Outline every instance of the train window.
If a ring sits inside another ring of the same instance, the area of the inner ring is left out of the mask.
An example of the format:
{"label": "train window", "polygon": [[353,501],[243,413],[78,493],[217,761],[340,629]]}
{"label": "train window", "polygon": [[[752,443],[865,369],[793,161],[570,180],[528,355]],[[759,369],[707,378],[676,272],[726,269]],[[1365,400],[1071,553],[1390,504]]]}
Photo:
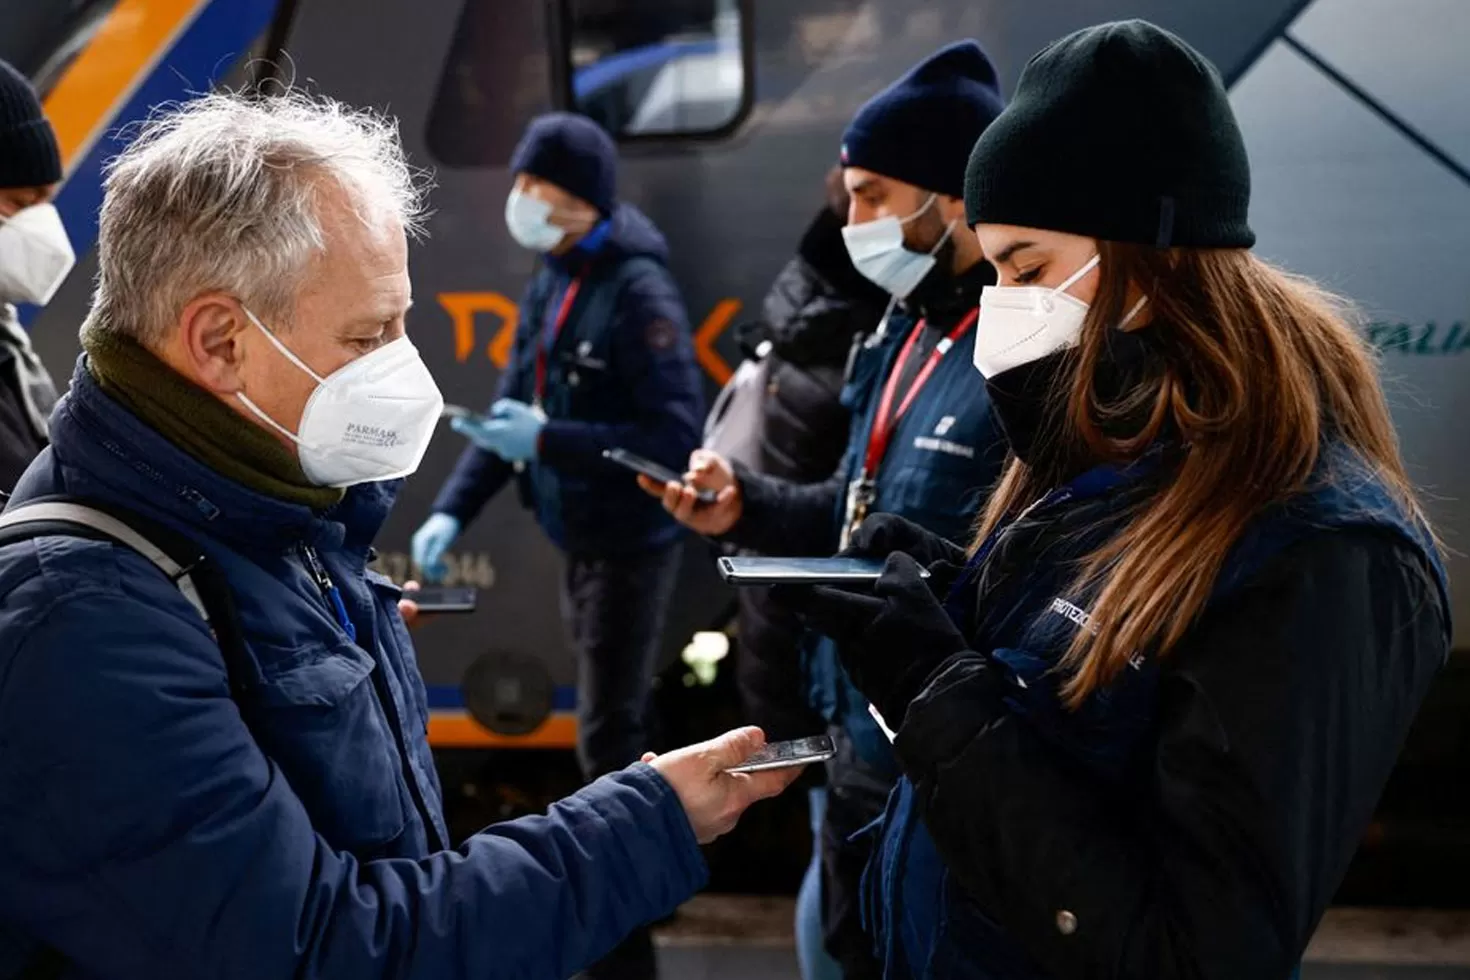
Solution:
{"label": "train window", "polygon": [[562,0],[561,34],[564,44],[562,90],[572,108],[590,117],[620,139],[720,136],[732,130],[750,110],[752,85],[749,34],[749,4],[740,0],[613,0]]}
{"label": "train window", "polygon": [[504,167],[530,118],[551,109],[551,67],[547,51],[546,4],[528,2],[500,3],[493,0],[465,0],[428,120],[426,140],[429,151],[441,164],[451,167]]}

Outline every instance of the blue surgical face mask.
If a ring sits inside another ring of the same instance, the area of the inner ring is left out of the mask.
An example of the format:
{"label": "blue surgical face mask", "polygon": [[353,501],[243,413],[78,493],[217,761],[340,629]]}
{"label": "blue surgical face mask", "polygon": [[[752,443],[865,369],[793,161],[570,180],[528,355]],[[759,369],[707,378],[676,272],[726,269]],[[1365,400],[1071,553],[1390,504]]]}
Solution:
{"label": "blue surgical face mask", "polygon": [[564,229],[549,222],[553,209],[549,203],[524,193],[517,188],[512,188],[506,202],[505,217],[507,227],[513,239],[524,248],[541,253],[549,252],[562,242],[566,234]]}
{"label": "blue surgical face mask", "polygon": [[935,204],[938,195],[931,194],[925,204],[913,213],[902,219],[890,216],[843,227],[843,238],[854,267],[863,275],[897,299],[906,298],[924,279],[936,264],[935,255],[948,239],[954,228],[954,221],[948,225],[943,236],[927,254],[914,252],[904,247],[903,225],[915,220]]}

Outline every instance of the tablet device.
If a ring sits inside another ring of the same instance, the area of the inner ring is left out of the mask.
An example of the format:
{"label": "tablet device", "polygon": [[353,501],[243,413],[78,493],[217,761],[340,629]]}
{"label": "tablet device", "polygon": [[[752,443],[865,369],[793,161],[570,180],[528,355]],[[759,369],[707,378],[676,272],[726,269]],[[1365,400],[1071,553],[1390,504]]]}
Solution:
{"label": "tablet device", "polygon": [[[736,586],[805,585],[859,585],[876,583],[886,563],[883,559],[844,557],[815,558],[809,557],[792,558],[757,556],[731,556],[718,559],[719,572],[726,583]],[[928,570],[921,570],[922,577],[929,578]]]}

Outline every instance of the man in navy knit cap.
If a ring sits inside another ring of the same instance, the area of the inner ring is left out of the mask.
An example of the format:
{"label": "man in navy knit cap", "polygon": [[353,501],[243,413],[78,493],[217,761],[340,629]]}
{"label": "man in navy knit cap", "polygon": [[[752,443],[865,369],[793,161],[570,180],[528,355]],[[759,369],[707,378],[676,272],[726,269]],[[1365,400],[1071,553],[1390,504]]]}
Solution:
{"label": "man in navy knit cap", "polygon": [[[1005,458],[1005,445],[983,385],[977,384],[970,364],[980,293],[996,277],[964,223],[964,180],[969,151],[1003,106],[994,67],[977,43],[963,40],[936,52],[862,106],[844,134],[840,152],[850,203],[843,235],[854,267],[891,296],[889,314],[855,353],[843,398],[854,413],[848,448],[837,473],[824,483],[800,485],[747,471],[703,450],[693,455],[691,486],[719,492],[716,504],[697,508],[693,489],[644,483],[680,521],[699,531],[766,554],[831,555],[851,540],[903,542],[911,521],[956,542],[967,541],[977,513]],[[820,849],[821,889],[803,888],[803,900],[820,891],[821,915],[799,908],[798,927],[820,919],[825,947],[848,979],[882,976],[855,905],[868,848],[849,839],[880,815],[898,770],[887,738],[840,667],[832,641],[811,635],[803,658],[809,698],[826,719],[839,753],[828,765],[828,790]],[[821,975],[837,973],[830,962]]]}
{"label": "man in navy knit cap", "polygon": [[57,397],[53,382],[33,350],[17,316],[16,303],[46,304],[74,265],[73,251],[57,210],[50,203],[63,173],[55,135],[28,80],[10,65],[0,59],[0,492],[9,492],[31,461],[47,445],[48,417]]}
{"label": "man in navy knit cap", "polygon": [[[578,651],[578,759],[588,780],[635,762],[649,746],[645,722],[657,650],[680,561],[682,529],[639,491],[628,472],[603,460],[603,450],[618,448],[681,470],[700,437],[705,407],[684,305],[668,267],[664,236],[636,207],[616,199],[616,146],[603,130],[583,116],[555,112],[533,120],[511,158],[515,182],[506,203],[506,226],[517,243],[542,256],[522,299],[514,349],[486,419],[456,419],[453,427],[471,441],[435,502],[433,513],[413,538],[413,558],[429,580],[443,574],[443,553],[487,502],[515,476],[546,535],[567,555],[563,608]],[[655,973],[651,940],[642,930],[590,972],[593,977],[648,977]]]}

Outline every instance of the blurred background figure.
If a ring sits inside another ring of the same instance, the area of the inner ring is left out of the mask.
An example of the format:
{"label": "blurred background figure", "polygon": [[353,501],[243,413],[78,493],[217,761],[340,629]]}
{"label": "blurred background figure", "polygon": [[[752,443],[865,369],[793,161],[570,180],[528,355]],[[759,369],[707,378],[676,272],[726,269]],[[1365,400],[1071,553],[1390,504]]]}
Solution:
{"label": "blurred background figure", "polygon": [[[628,473],[602,459],[603,450],[618,448],[681,469],[698,440],[703,401],[684,304],[667,266],[668,250],[663,235],[637,208],[616,198],[616,148],[598,124],[576,114],[552,113],[533,120],[510,161],[516,179],[506,203],[505,221],[513,239],[541,257],[522,299],[515,345],[487,417],[454,420],[454,428],[471,441],[413,540],[413,559],[430,581],[443,576],[443,555],[463,529],[514,476],[543,531],[566,555],[562,610],[578,656],[578,758],[588,781],[628,765],[649,747],[649,701],[658,648],[681,559],[681,529],[640,491]],[[651,977],[657,972],[650,936],[641,930],[589,974],[594,977]]]}
{"label": "blurred background figure", "polygon": [[[849,203],[840,166],[825,175],[825,203],[802,235],[796,253],[779,274],[764,299],[761,319],[742,328],[740,346],[764,358],[764,389],[756,439],[759,449],[752,467],[761,473],[804,485],[826,480],[837,468],[847,443],[852,413],[841,401],[845,367],[854,344],[877,327],[889,295],[855,269],[842,239]],[[740,589],[737,680],[746,720],[761,726],[771,740],[803,737],[826,728],[823,717],[809,705],[804,686],[800,648],[805,629],[792,612],[771,602],[766,588]],[[818,896],[798,904],[811,921],[799,924],[796,933],[803,977],[840,976],[838,965],[822,948]],[[822,768],[812,766],[808,774],[813,834],[820,835],[825,805]],[[812,868],[802,887],[813,892],[818,885],[819,859],[814,848]]]}

